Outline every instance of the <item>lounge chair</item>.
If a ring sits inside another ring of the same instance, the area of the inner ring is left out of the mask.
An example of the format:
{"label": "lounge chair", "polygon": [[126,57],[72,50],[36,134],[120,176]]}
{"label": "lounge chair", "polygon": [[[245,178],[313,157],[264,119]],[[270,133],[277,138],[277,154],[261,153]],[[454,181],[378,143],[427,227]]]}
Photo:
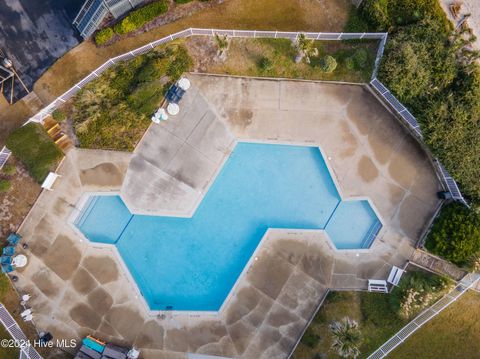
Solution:
{"label": "lounge chair", "polygon": [[3,274],[4,273],[9,273],[13,271],[14,269],[12,265],[8,264],[2,264],[1,266]]}
{"label": "lounge chair", "polygon": [[8,264],[8,265],[12,264],[12,257],[10,256],[2,255],[0,258],[0,262],[3,266],[3,264]]}
{"label": "lounge chair", "polygon": [[15,252],[15,247],[11,246],[8,246],[3,248],[2,255],[8,256],[12,256]]}
{"label": "lounge chair", "polygon": [[10,245],[14,246],[20,241],[21,237],[19,234],[15,233],[11,233],[8,237],[7,240]]}

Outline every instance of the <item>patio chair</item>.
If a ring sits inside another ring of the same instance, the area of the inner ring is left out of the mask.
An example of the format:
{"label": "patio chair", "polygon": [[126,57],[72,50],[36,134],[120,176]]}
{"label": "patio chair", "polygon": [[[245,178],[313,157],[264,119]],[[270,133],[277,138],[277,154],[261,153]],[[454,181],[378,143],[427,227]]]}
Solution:
{"label": "patio chair", "polygon": [[8,264],[8,265],[12,264],[12,258],[11,256],[3,255],[0,258],[0,262],[3,266],[3,264]]}
{"label": "patio chair", "polygon": [[10,245],[14,246],[20,241],[21,237],[19,234],[15,233],[11,233],[8,237],[7,240]]}
{"label": "patio chair", "polygon": [[14,269],[12,265],[8,264],[2,264],[1,266],[3,274],[4,273],[9,273],[13,271]]}
{"label": "patio chair", "polygon": [[11,246],[8,246],[3,248],[2,255],[8,256],[12,256],[15,252],[15,247]]}

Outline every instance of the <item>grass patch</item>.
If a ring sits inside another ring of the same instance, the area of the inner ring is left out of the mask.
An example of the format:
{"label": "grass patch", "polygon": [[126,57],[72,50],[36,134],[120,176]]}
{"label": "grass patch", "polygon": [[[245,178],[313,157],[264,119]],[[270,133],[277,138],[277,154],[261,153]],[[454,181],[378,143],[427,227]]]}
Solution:
{"label": "grass patch", "polygon": [[[377,41],[354,42],[335,42],[315,41],[314,46],[318,51],[318,56],[312,56],[309,64],[304,61],[296,64],[295,59],[297,52],[289,39],[232,39],[226,61],[222,63],[213,63],[207,70],[208,72],[261,77],[271,77],[294,78],[317,80],[329,80],[353,82],[368,82],[373,70],[376,51],[378,45]],[[359,51],[364,55],[364,62],[354,61]]]}
{"label": "grass patch", "polygon": [[48,135],[42,126],[36,123],[30,123],[12,132],[7,139],[6,144],[13,154],[25,164],[34,180],[40,183],[45,179],[49,172],[55,170],[58,163],[63,156],[63,154]]}
{"label": "grass patch", "polygon": [[480,294],[472,291],[463,295],[463,296],[412,335],[402,344],[389,354],[388,358],[396,359],[413,358],[431,359],[446,358],[478,358],[480,351],[480,313],[478,309],[480,305]]}
{"label": "grass patch", "polygon": [[163,97],[165,90],[185,72],[190,69],[192,62],[185,47],[178,42],[157,49],[111,68],[101,75],[99,79],[90,83],[75,96],[72,108],[70,109],[76,135],[80,143],[80,147],[103,149],[132,151],[151,122],[149,118],[158,107]]}
{"label": "grass patch", "polygon": [[[359,292],[330,292],[323,305],[307,330],[293,356],[296,359],[306,359],[326,357],[331,358],[341,358],[331,349],[332,341],[331,331],[329,327],[333,321],[340,321],[343,317],[348,317],[358,322],[362,338],[360,346],[360,358],[365,358],[380,346],[407,323],[412,318],[422,310],[438,299],[450,288],[446,280],[438,276],[423,272],[410,272],[405,274],[400,286],[395,288],[390,294]],[[420,292],[423,299],[419,299],[413,302],[422,304],[412,309],[409,316],[404,315],[404,309],[407,298],[412,290]]]}
{"label": "grass patch", "polygon": [[[0,302],[4,302],[5,297],[9,291],[10,284],[6,275],[0,272]],[[19,356],[19,350],[15,348],[7,347],[0,347],[0,357],[3,359],[17,359]],[[5,330],[4,326],[0,324],[0,339],[11,339],[9,333]]]}

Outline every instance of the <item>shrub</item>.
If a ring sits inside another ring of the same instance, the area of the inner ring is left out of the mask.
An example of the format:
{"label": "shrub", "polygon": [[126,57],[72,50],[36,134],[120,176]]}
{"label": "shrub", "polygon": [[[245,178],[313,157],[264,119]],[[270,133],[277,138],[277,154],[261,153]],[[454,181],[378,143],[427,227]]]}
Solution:
{"label": "shrub", "polygon": [[54,170],[56,165],[63,155],[59,148],[57,147],[41,125],[34,123],[29,123],[12,132],[8,137],[6,141],[7,146],[17,158],[25,164],[34,180],[40,183],[45,179],[49,171]]}
{"label": "shrub", "polygon": [[98,31],[95,35],[95,43],[98,45],[103,45],[113,37],[115,33],[113,29],[111,27],[107,27]]}
{"label": "shrub", "polygon": [[175,81],[180,78],[181,75],[192,67],[193,61],[191,57],[190,57],[186,48],[182,46],[177,48],[173,61],[171,61],[167,68],[166,73],[170,78],[171,80]]}
{"label": "shrub", "polygon": [[15,174],[16,172],[16,166],[12,164],[8,164],[3,167],[3,173],[10,176]]}
{"label": "shrub", "polygon": [[273,63],[269,58],[264,56],[265,57],[262,57],[258,63],[258,67],[260,71],[265,72],[267,72],[273,69],[274,64]]}
{"label": "shrub", "polygon": [[119,34],[125,34],[133,31],[141,27],[148,22],[152,20],[156,17],[164,13],[168,10],[168,3],[166,0],[162,0],[147,5],[139,9],[135,10],[130,13],[123,19],[119,23],[114,26],[114,31]]}
{"label": "shrub", "polygon": [[443,207],[440,214],[435,221],[425,243],[425,247],[430,251],[451,261],[456,264],[461,265],[467,264],[472,257],[480,251],[480,215],[474,211],[470,210],[462,205],[458,204],[450,204]]}
{"label": "shrub", "polygon": [[183,4],[191,2],[193,0],[174,0],[175,2],[175,3],[179,4]]}
{"label": "shrub", "polygon": [[309,327],[301,339],[301,342],[307,346],[311,348],[314,348],[319,342],[321,338],[320,337],[320,336],[313,332],[310,327]]}
{"label": "shrub", "polygon": [[428,273],[422,272],[414,272],[406,274],[397,287],[394,288],[390,297],[390,302],[393,310],[397,313],[399,317],[405,320],[408,320],[412,318],[425,308],[429,306],[441,296],[450,283],[449,279]]}
{"label": "shrub", "polygon": [[56,109],[52,114],[53,119],[57,121],[58,122],[62,122],[66,119],[66,115],[62,110],[58,109]]}
{"label": "shrub", "polygon": [[149,117],[159,105],[166,89],[181,76],[183,72],[188,70],[193,63],[185,47],[173,44],[159,50],[153,51],[115,66],[106,71],[96,80],[91,82],[75,96],[73,104],[74,108],[72,118],[76,135],[81,147],[132,151],[150,123]]}
{"label": "shrub", "polygon": [[363,48],[358,48],[353,55],[353,59],[355,63],[355,65],[359,68],[363,68],[367,65],[368,59],[368,54],[367,50]]}
{"label": "shrub", "polygon": [[330,73],[334,71],[336,69],[337,65],[336,59],[329,55],[326,56],[320,59],[319,64],[320,67],[322,71],[326,73]]}
{"label": "shrub", "polygon": [[355,62],[353,58],[354,57],[347,57],[344,62],[347,69],[351,71],[355,69]]}
{"label": "shrub", "polygon": [[0,192],[7,192],[11,187],[11,182],[9,180],[5,179],[0,179]]}

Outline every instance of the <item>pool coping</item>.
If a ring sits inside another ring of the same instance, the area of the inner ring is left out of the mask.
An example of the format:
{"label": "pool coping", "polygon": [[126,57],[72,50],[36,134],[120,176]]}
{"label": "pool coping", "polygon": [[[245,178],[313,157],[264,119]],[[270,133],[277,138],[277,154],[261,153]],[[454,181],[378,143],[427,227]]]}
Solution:
{"label": "pool coping", "polygon": [[[133,283],[136,299],[140,299],[148,316],[153,317],[167,315],[179,318],[207,318],[218,317],[223,313],[241,285],[253,263],[258,259],[258,255],[271,233],[287,233],[285,239],[289,239],[288,233],[293,234],[320,233],[326,238],[328,247],[336,253],[356,253],[356,255],[369,253],[376,240],[382,237],[386,229],[385,223],[373,202],[366,196],[344,196],[342,192],[334,171],[328,162],[329,158],[325,154],[320,147],[315,144],[298,142],[272,141],[242,140],[236,139],[234,148],[225,157],[208,184],[207,188],[202,192],[193,209],[188,215],[175,215],[171,213],[159,214],[146,214],[131,211],[124,200],[120,191],[113,190],[109,191],[89,191],[83,192],[67,219],[67,224],[79,237],[81,241],[85,241],[93,248],[109,249],[117,259],[128,282]],[[84,207],[91,196],[119,196],[132,215],[163,216],[186,218],[191,218],[194,214],[235,148],[236,144],[241,142],[250,143],[285,145],[308,147],[314,147],[318,149],[340,198],[340,202],[347,201],[367,201],[381,224],[381,228],[367,248],[347,249],[338,249],[325,229],[272,228],[268,228],[258,243],[221,305],[217,311],[171,310],[152,310],[148,303],[115,244],[92,242],[76,227],[75,222],[79,215],[83,214]]]}

